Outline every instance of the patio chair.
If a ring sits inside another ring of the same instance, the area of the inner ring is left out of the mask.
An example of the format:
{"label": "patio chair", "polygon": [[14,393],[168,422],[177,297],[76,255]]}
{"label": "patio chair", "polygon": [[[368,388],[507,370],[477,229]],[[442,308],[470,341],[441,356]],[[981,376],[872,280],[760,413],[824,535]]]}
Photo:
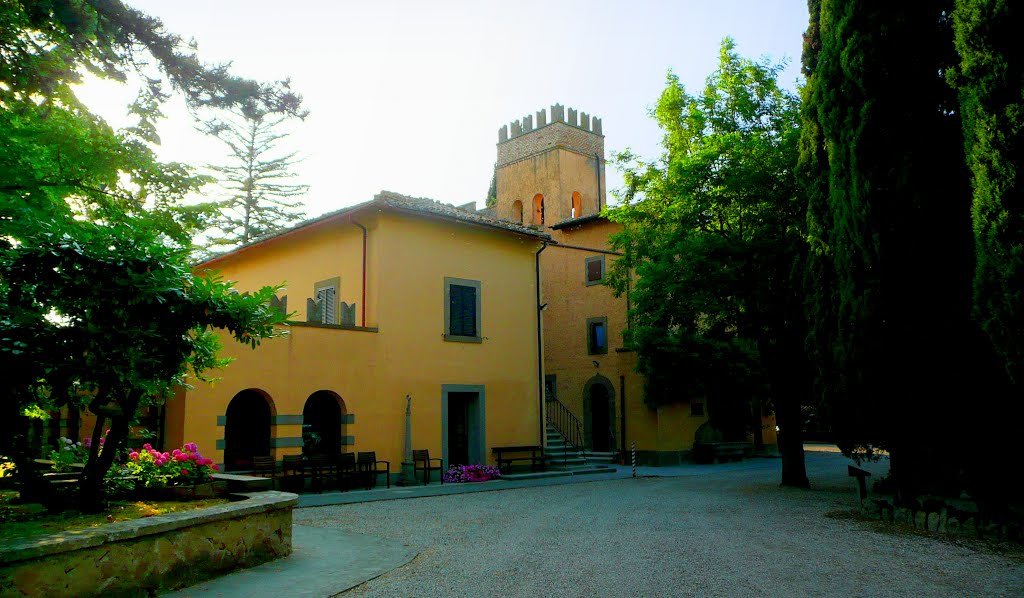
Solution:
{"label": "patio chair", "polygon": [[282,460],[281,469],[281,488],[283,489],[286,483],[297,483],[299,491],[305,489],[306,463],[304,456],[300,455],[285,455]]}
{"label": "patio chair", "polygon": [[[358,452],[357,457],[357,466],[360,472],[366,476],[367,486],[368,490],[373,488],[376,483],[377,474],[382,472],[386,474],[387,488],[390,488],[390,462],[376,459],[375,451]],[[386,466],[383,472],[377,468],[380,463]]]}
{"label": "patio chair", "polygon": [[[417,471],[424,471],[424,485],[428,485],[431,471],[439,471],[442,486],[443,484],[443,473],[442,475],[443,460],[439,458],[430,459],[429,454],[429,450],[413,450],[414,479]],[[433,461],[439,462],[437,466],[430,466]]]}
{"label": "patio chair", "polygon": [[318,453],[312,455],[309,459],[308,464],[312,478],[312,487],[318,493],[322,493],[324,484],[324,477],[336,476],[336,463],[332,456],[326,454]]}
{"label": "patio chair", "polygon": [[357,477],[358,472],[356,464],[356,455],[352,453],[341,453],[335,456],[336,460],[336,466],[337,484],[342,491],[347,491],[351,480]]}
{"label": "patio chair", "polygon": [[272,478],[277,474],[277,463],[273,456],[267,455],[258,455],[252,457],[252,473],[259,476],[266,477],[269,475]]}

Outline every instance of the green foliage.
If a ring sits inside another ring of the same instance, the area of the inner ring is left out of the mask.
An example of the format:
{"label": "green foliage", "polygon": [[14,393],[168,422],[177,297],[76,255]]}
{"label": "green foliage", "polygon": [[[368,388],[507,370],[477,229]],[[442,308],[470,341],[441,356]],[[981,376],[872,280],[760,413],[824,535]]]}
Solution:
{"label": "green foliage", "polygon": [[289,135],[280,129],[288,117],[276,116],[264,109],[250,106],[231,112],[223,110],[221,115],[203,123],[201,130],[223,142],[231,154],[227,164],[209,166],[226,198],[213,203],[218,211],[207,224],[215,231],[205,249],[211,251],[232,249],[265,235],[274,233],[301,219],[303,215],[300,202],[291,200],[308,192],[308,185],[287,183],[296,175],[291,170],[297,161],[295,152],[272,157],[280,142]]}
{"label": "green foliage", "polygon": [[485,201],[486,208],[495,208],[497,204],[497,193],[496,170],[494,170]]}
{"label": "green foliage", "polygon": [[[1005,435],[993,414],[1008,413],[998,374],[993,372],[991,354],[982,344],[971,315],[970,287],[974,268],[973,243],[968,218],[970,203],[969,175],[964,163],[961,101],[944,79],[961,61],[953,42],[952,1],[875,5],[823,0],[810,2],[811,16],[804,52],[805,87],[799,172],[808,198],[808,257],[804,280],[809,331],[806,345],[817,376],[815,388],[824,403],[841,448],[849,455],[870,455],[879,448],[890,452],[894,484],[903,498],[926,492],[980,491],[979,468],[997,452],[991,440]],[[946,434],[951,416],[958,421],[953,443]],[[970,393],[970,406],[964,409],[964,393]]]}
{"label": "green foliage", "polygon": [[638,354],[638,370],[646,376],[645,401],[653,405],[677,402],[706,394],[712,423],[732,435],[742,435],[752,422],[751,400],[800,398],[800,373],[785,364],[799,361],[799,296],[791,290],[795,264],[801,259],[805,205],[798,191],[793,167],[797,156],[799,100],[776,83],[782,66],[738,57],[731,39],[722,43],[718,70],[711,74],[701,95],[688,95],[673,73],[652,114],[664,132],[664,154],[656,162],[642,162],[627,151],[614,158],[624,169],[626,188],[622,206],[608,212],[611,219],[624,225],[622,232],[612,237],[612,244],[625,255],[614,264],[609,279],[617,293],[630,292],[631,305],[628,341]]}
{"label": "green foliage", "polygon": [[1024,22],[1024,11],[1012,2],[992,0],[958,0],[954,14],[956,48],[961,59],[957,69],[948,71],[947,77],[959,94],[968,164],[973,174],[973,222],[977,260],[974,282],[974,315],[1000,355],[1008,374],[1019,389],[1024,385],[1024,180],[1024,63],[1016,42]]}
{"label": "green foliage", "polygon": [[84,464],[88,457],[88,450],[83,446],[82,442],[75,442],[68,438],[62,437],[58,441],[56,449],[51,452],[49,457],[53,462],[53,468],[55,471],[62,472],[70,471],[72,464]]}
{"label": "green foliage", "polygon": [[[0,368],[7,378],[0,390],[0,452],[12,456],[28,494],[47,491],[35,475],[26,441],[28,422],[23,413],[46,413],[68,405],[88,408],[99,417],[80,492],[83,507],[97,509],[102,482],[141,408],[161,399],[190,372],[197,375],[226,363],[217,357],[216,328],[226,328],[236,340],[254,346],[273,334],[282,317],[266,305],[276,289],[266,288],[252,294],[238,294],[222,279],[193,276],[188,262],[191,234],[204,223],[204,209],[183,208],[179,200],[208,180],[186,165],[159,162],[154,151],[161,104],[172,92],[181,94],[192,109],[247,106],[274,113],[298,114],[300,100],[285,83],[263,84],[232,76],[225,65],[202,65],[191,46],[165,31],[161,23],[115,0],[22,0],[0,4],[0,202]],[[124,130],[114,130],[79,102],[72,89],[85,73],[142,84],[138,99],[127,109],[138,120]],[[98,450],[105,421],[111,421],[105,451]]]}

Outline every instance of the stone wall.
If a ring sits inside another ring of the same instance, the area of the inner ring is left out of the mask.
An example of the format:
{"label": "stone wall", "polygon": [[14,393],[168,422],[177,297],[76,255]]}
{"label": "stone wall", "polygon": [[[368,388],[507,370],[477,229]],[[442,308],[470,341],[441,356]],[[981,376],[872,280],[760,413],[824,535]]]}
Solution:
{"label": "stone wall", "polygon": [[298,501],[295,494],[280,492],[260,492],[245,495],[247,500],[191,511],[120,522],[99,527],[65,532],[12,543],[0,548],[0,596],[121,596],[150,595],[159,590],[177,589],[241,568],[253,566],[291,554],[292,509]]}
{"label": "stone wall", "polygon": [[994,521],[984,516],[973,501],[952,499],[939,497],[922,497],[908,505],[896,506],[887,498],[871,498],[863,501],[862,508],[865,514],[883,521],[904,525],[921,530],[953,535],[961,535],[980,538],[1005,539],[1019,542],[1023,540],[1021,523],[1017,521]]}

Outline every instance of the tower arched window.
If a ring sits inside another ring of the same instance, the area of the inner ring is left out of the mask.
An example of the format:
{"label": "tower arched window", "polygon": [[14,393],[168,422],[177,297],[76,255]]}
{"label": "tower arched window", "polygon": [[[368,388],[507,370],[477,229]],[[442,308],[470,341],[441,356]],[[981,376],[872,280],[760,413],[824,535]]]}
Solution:
{"label": "tower arched window", "polygon": [[512,220],[520,224],[523,224],[523,205],[521,201],[515,200],[512,206]]}
{"label": "tower arched window", "polygon": [[582,216],[582,198],[580,192],[573,192],[571,198],[571,218],[577,218]]}
{"label": "tower arched window", "polygon": [[536,194],[533,201],[534,207],[534,214],[533,223],[537,225],[544,225],[544,198],[542,194]]}

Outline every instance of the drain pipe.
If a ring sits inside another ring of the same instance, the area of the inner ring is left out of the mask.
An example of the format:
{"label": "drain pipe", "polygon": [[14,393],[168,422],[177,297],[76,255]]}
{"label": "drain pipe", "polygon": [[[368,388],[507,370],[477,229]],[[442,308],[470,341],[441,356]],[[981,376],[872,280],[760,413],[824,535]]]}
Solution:
{"label": "drain pipe", "polygon": [[367,253],[367,228],[356,221],[352,220],[352,224],[358,227],[362,230],[362,292],[361,299],[362,303],[361,316],[361,326],[366,328],[366,314],[367,310],[366,297],[366,275]]}
{"label": "drain pipe", "polygon": [[544,410],[544,401],[545,397],[544,386],[543,363],[542,315],[540,314],[547,304],[541,304],[540,269],[540,255],[549,244],[545,241],[535,255],[535,266],[536,284],[537,328],[538,392],[539,442],[539,446],[544,446],[545,433]]}

